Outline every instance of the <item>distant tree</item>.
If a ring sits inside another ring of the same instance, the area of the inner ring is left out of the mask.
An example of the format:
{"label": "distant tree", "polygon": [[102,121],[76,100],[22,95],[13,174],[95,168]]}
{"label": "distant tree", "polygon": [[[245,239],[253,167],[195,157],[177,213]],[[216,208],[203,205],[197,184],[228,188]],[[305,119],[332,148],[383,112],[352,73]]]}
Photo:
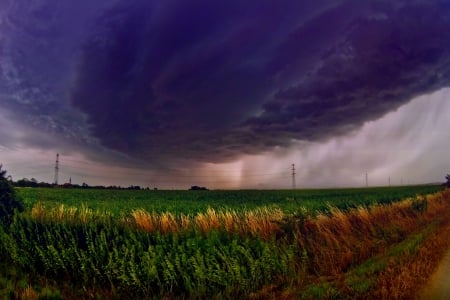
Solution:
{"label": "distant tree", "polygon": [[35,178],[31,178],[29,182],[29,186],[32,187],[36,187],[38,186],[38,182]]}
{"label": "distant tree", "polygon": [[6,177],[6,171],[2,169],[2,165],[0,165],[0,224],[4,225],[8,225],[12,222],[13,216],[16,211],[23,211],[24,209],[23,203],[20,200],[16,195],[13,187]]}
{"label": "distant tree", "polygon": [[446,177],[447,183],[446,181],[446,185],[449,189],[450,187],[450,174],[447,174]]}
{"label": "distant tree", "polygon": [[73,187],[72,184],[68,183],[64,183],[62,186],[62,188],[72,188]]}
{"label": "distant tree", "polygon": [[13,183],[14,186],[19,187],[33,187],[44,186],[47,184],[43,183],[38,183],[36,179],[34,178],[33,177],[30,181],[28,178],[24,178],[19,180],[18,181]]}
{"label": "distant tree", "polygon": [[140,186],[136,185],[137,186],[132,185],[130,186],[126,189],[131,190],[139,190],[142,188]]}
{"label": "distant tree", "polygon": [[191,186],[190,190],[209,190],[205,187],[195,186]]}

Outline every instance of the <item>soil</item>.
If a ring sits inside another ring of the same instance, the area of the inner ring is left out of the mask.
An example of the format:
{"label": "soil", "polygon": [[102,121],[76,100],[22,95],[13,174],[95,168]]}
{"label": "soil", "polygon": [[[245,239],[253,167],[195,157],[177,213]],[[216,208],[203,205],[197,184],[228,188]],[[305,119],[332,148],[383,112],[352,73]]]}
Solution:
{"label": "soil", "polygon": [[428,284],[421,294],[420,299],[427,300],[441,300],[439,299],[445,300],[450,299],[450,249],[445,255],[434,274],[430,278]]}

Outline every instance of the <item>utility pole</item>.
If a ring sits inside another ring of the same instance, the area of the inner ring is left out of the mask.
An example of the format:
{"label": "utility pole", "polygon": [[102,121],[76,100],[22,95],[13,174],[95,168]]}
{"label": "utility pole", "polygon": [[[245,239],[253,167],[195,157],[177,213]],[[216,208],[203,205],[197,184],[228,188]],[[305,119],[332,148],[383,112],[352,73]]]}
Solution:
{"label": "utility pole", "polygon": [[366,187],[368,187],[368,173],[365,174]]}
{"label": "utility pole", "polygon": [[389,182],[389,188],[391,185],[391,177],[389,175],[388,184]]}
{"label": "utility pole", "polygon": [[296,176],[295,168],[295,164],[292,164],[292,189],[295,189],[296,187],[295,174]]}
{"label": "utility pole", "polygon": [[54,183],[56,185],[58,185],[58,180],[59,164],[59,153],[57,153],[56,158],[55,166]]}

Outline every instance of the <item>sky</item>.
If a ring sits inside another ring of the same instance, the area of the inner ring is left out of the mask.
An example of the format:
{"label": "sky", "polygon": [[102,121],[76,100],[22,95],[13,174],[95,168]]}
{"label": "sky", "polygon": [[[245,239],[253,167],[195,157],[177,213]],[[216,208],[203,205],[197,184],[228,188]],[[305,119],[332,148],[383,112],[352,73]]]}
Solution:
{"label": "sky", "polygon": [[78,183],[182,189],[197,185],[218,189],[253,188],[292,188],[292,164],[295,164],[295,184],[296,188],[365,186],[367,177],[369,186],[442,182],[450,169],[448,151],[450,144],[450,0],[318,0],[314,1],[280,0],[218,1],[86,0],[1,0],[0,5],[0,163],[14,179],[35,178],[39,181],[53,182],[56,154],[60,153],[58,181]]}

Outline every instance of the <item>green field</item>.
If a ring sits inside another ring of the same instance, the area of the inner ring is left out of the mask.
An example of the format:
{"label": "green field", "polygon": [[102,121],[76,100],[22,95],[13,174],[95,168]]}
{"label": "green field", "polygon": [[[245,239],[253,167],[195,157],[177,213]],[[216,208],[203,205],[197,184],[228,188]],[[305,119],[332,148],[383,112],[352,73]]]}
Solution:
{"label": "green field", "polygon": [[142,208],[150,212],[169,212],[177,214],[193,214],[204,211],[208,208],[219,209],[232,209],[238,211],[245,209],[252,209],[263,206],[279,208],[288,214],[297,212],[301,206],[310,211],[327,211],[330,206],[341,209],[346,209],[361,206],[368,206],[378,203],[389,203],[417,195],[428,194],[441,190],[442,186],[432,185],[420,185],[418,186],[385,187],[367,188],[335,189],[285,190],[240,190],[236,191],[216,190],[211,191],[135,190],[66,189],[38,188],[16,188],[18,195],[24,200],[26,207],[30,208],[40,201],[46,208],[51,208],[61,204],[78,207],[84,205],[94,210],[108,211],[116,216],[127,214],[134,209]]}
{"label": "green field", "polygon": [[[416,186],[345,189],[295,190],[191,191],[117,190],[17,188],[17,193],[25,203],[25,212],[18,214],[10,226],[0,227],[0,293],[0,299],[225,299],[266,298],[274,293],[289,293],[292,298],[321,298],[324,293],[335,292],[336,287],[309,285],[314,283],[316,277],[331,275],[330,270],[346,270],[350,267],[356,267],[375,254],[385,253],[388,248],[401,242],[430,222],[427,211],[428,200],[423,195],[441,191],[442,186]],[[131,221],[135,209],[148,211],[160,230],[146,230]],[[330,218],[326,227],[314,225],[314,215],[319,219]],[[377,204],[385,204],[381,214],[366,208]],[[71,211],[79,211],[78,218],[68,220]],[[360,225],[352,229],[347,226],[350,219]],[[393,203],[410,197],[415,198],[405,204]],[[282,211],[283,219],[276,219],[278,210]],[[88,219],[82,216],[87,211],[91,212]],[[191,222],[189,226],[182,225],[186,221]],[[390,209],[394,212],[387,220]],[[343,217],[344,213],[353,217]]]}

